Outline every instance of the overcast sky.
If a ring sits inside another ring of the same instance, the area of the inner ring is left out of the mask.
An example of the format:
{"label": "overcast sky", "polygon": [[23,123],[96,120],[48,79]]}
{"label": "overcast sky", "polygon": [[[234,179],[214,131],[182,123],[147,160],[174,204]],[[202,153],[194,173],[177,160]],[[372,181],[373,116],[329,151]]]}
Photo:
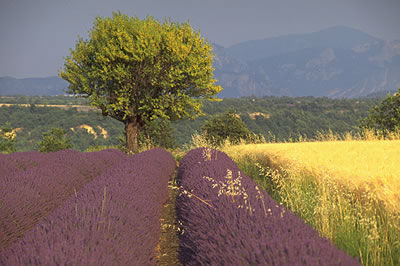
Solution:
{"label": "overcast sky", "polygon": [[195,29],[200,29],[202,35],[212,42],[227,47],[233,44],[248,40],[261,39],[295,33],[309,33],[333,26],[346,26],[361,30],[373,36],[388,40],[400,39],[400,0],[142,0],[0,0],[0,76],[11,76],[19,78],[52,76],[57,74],[63,64],[63,57],[69,54],[69,48],[73,48],[78,35],[85,37],[92,26],[96,16],[111,16],[113,11],[120,10],[122,13],[143,18],[148,14],[160,19],[168,17],[175,21],[189,21]]}

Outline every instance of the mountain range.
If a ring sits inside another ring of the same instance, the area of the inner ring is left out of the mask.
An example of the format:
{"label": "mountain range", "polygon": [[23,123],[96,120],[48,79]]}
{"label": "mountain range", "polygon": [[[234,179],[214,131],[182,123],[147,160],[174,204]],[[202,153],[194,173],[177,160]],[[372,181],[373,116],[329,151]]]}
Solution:
{"label": "mountain range", "polygon": [[[295,34],[260,40],[242,42],[226,48],[213,43],[215,56],[214,65],[215,70],[214,75],[220,85],[224,88],[218,97],[273,96],[325,96],[333,98],[343,98],[362,97],[387,91],[393,91],[400,87],[400,41],[388,41],[382,40],[355,29],[339,26],[307,34]],[[0,95],[20,94],[31,95],[49,95],[62,94],[68,84],[57,77],[21,79],[15,79],[3,76],[0,80]]]}
{"label": "mountain range", "polygon": [[215,45],[215,77],[224,88],[221,97],[260,96],[268,95],[281,96],[325,96],[335,98],[363,97],[377,92],[394,90],[400,87],[400,41],[384,41],[357,30],[346,27],[333,27],[318,32],[307,34],[290,35],[240,43],[227,48]]}
{"label": "mountain range", "polygon": [[51,77],[35,78],[27,78],[19,79],[12,77],[0,77],[0,96],[11,95],[24,95],[28,96],[43,95],[53,96],[66,94],[64,90],[68,87],[68,82],[56,76]]}

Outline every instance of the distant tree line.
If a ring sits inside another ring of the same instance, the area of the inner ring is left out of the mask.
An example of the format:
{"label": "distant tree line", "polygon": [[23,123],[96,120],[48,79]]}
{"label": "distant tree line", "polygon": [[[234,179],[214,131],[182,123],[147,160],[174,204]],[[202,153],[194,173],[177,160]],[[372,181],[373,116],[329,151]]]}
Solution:
{"label": "distant tree line", "polygon": [[[279,141],[295,139],[300,135],[310,138],[315,137],[318,132],[326,132],[330,130],[337,134],[343,134],[350,131],[356,133],[360,131],[360,121],[368,116],[373,108],[381,103],[383,98],[365,99],[337,99],[306,97],[272,97],[256,98],[246,97],[237,99],[224,99],[220,102],[205,103],[203,109],[205,115],[192,120],[188,120],[171,122],[167,120],[157,119],[148,124],[138,136],[138,140],[141,144],[151,141],[161,146],[173,148],[181,146],[191,141],[191,137],[195,132],[200,133],[208,128],[204,125],[214,117],[222,116],[229,110],[239,117],[246,127],[251,133],[262,135],[268,141],[274,140]],[[75,107],[67,110],[51,107],[40,107],[32,104],[28,107],[13,106],[7,107],[0,107],[0,128],[5,127],[8,121],[9,128],[17,129],[14,144],[17,151],[34,150],[39,149],[38,142],[42,140],[44,132],[48,132],[53,128],[60,128],[66,130],[66,135],[71,141],[72,148],[84,151],[90,147],[101,146],[117,146],[123,141],[124,133],[124,127],[122,123],[108,117],[104,117],[98,112],[93,111],[85,112],[79,112]],[[41,99],[51,104],[75,104],[83,99],[76,99],[72,97],[35,97],[35,101]],[[83,128],[79,128],[80,125],[87,125],[93,128],[98,138]],[[30,97],[19,98],[19,103],[33,102]],[[100,127],[107,131],[108,137],[103,139]],[[6,99],[0,97],[0,102]]]}
{"label": "distant tree line", "polygon": [[301,134],[302,137],[313,138],[317,136],[319,132],[326,132],[331,131],[336,134],[343,134],[347,132],[360,133],[360,120],[368,116],[369,110],[380,102],[381,98],[363,99],[338,99],[307,97],[267,97],[259,98],[245,97],[237,99],[228,98],[219,103],[204,103],[204,110],[206,116],[200,117],[192,121],[189,120],[182,123],[172,123],[172,127],[175,128],[178,145],[189,142],[191,134],[196,131],[200,133],[205,122],[214,115],[222,114],[227,110],[231,109],[238,116],[239,116],[246,126],[252,133],[263,135],[267,141],[278,141],[297,140]]}
{"label": "distant tree line", "polygon": [[[117,137],[122,134],[123,127],[116,121],[102,117],[99,113],[93,111],[87,112],[78,112],[76,108],[72,108],[67,110],[51,107],[38,107],[34,104],[29,107],[14,106],[6,107],[0,107],[0,129],[8,122],[11,128],[15,130],[15,147],[17,151],[39,150],[39,141],[43,139],[43,134],[50,131],[54,128],[59,128],[66,131],[66,136],[70,139],[73,149],[84,151],[90,146],[107,146],[118,145],[118,141]],[[86,125],[92,128],[97,137],[87,131],[88,130],[79,126]],[[107,138],[103,138],[101,127],[107,131]]]}

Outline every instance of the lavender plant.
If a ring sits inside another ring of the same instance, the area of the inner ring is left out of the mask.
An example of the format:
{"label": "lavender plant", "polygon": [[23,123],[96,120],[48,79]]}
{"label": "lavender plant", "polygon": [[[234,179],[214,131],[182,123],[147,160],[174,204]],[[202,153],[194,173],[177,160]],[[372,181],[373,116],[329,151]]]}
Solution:
{"label": "lavender plant", "polygon": [[71,150],[65,150],[49,154],[43,154],[36,152],[17,153],[8,155],[4,155],[0,157],[0,211],[0,248],[5,247],[21,238],[25,232],[29,230],[37,224],[39,220],[50,213],[64,202],[67,198],[73,196],[74,190],[79,190],[83,185],[92,180],[108,168],[127,156],[116,150],[111,150],[94,153],[82,153]]}
{"label": "lavender plant", "polygon": [[16,172],[25,170],[28,168],[37,166],[44,158],[39,152],[35,151],[29,152],[23,152],[7,154],[0,154],[0,178],[11,174]]}
{"label": "lavender plant", "polygon": [[317,232],[295,215],[272,199],[266,192],[259,189],[253,181],[241,172],[235,164],[225,153],[214,150],[208,151],[202,148],[191,150],[181,161],[178,171],[178,183],[182,191],[189,191],[197,197],[189,197],[183,193],[177,199],[177,216],[181,224],[180,243],[181,247],[180,259],[184,265],[359,265],[358,261],[332,245],[328,239],[320,237]]}
{"label": "lavender plant", "polygon": [[166,202],[168,195],[168,181],[176,166],[176,162],[171,154],[161,149],[154,149],[132,156],[127,156],[119,163],[109,168],[91,182],[87,183],[82,189],[74,191],[72,196],[48,216],[41,219],[38,224],[19,241],[0,251],[0,264],[11,265],[138,265],[156,265],[156,247],[159,241],[161,232],[160,220],[162,205]]}

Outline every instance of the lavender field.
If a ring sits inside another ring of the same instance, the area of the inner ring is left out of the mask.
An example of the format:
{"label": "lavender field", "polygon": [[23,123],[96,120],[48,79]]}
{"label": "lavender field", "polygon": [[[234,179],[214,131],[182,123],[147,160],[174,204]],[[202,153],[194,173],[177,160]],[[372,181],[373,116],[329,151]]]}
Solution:
{"label": "lavender field", "polygon": [[[176,167],[176,161],[170,153],[161,149],[153,149],[131,156],[116,150],[84,153],[68,150],[45,154],[37,152],[28,152],[0,155],[0,265],[160,265],[159,250],[162,228],[169,225],[163,224],[162,214],[169,196],[169,191]],[[181,161],[177,172],[176,201],[170,208],[176,209],[176,230],[172,233],[180,236],[177,250],[180,262],[184,265],[359,265],[358,261],[335,247],[325,238],[321,238],[317,232],[286,208],[279,204],[247,177],[225,153],[207,148],[198,148],[188,152]]]}
{"label": "lavender field", "polygon": [[1,201],[0,232],[1,236],[0,265],[155,265],[156,261],[155,249],[160,237],[160,217],[162,206],[168,197],[168,182],[177,165],[171,154],[161,149],[153,149],[133,156],[128,156],[118,151],[113,150],[91,153],[83,153],[68,151],[47,154],[31,153],[20,153],[1,156],[2,167],[0,197]]}
{"label": "lavender field", "polygon": [[49,154],[44,154],[37,152],[25,152],[6,155],[0,154],[0,197],[1,201],[0,224],[0,247],[4,248],[21,237],[27,231],[33,228],[38,222],[42,218],[46,216],[62,204],[65,200],[73,195],[74,190],[78,190],[88,182],[122,159],[125,155],[121,152],[114,150],[110,150],[94,153],[82,153],[71,150],[67,150]]}
{"label": "lavender field", "polygon": [[177,217],[181,221],[183,233],[180,239],[181,252],[180,259],[184,265],[351,265],[359,265],[358,261],[336,248],[326,239],[319,236],[317,232],[307,225],[297,216],[276,202],[265,192],[260,190],[253,181],[241,172],[235,164],[225,153],[209,149],[198,148],[187,153],[181,161],[178,171],[178,182],[182,191],[176,202],[177,208]]}

